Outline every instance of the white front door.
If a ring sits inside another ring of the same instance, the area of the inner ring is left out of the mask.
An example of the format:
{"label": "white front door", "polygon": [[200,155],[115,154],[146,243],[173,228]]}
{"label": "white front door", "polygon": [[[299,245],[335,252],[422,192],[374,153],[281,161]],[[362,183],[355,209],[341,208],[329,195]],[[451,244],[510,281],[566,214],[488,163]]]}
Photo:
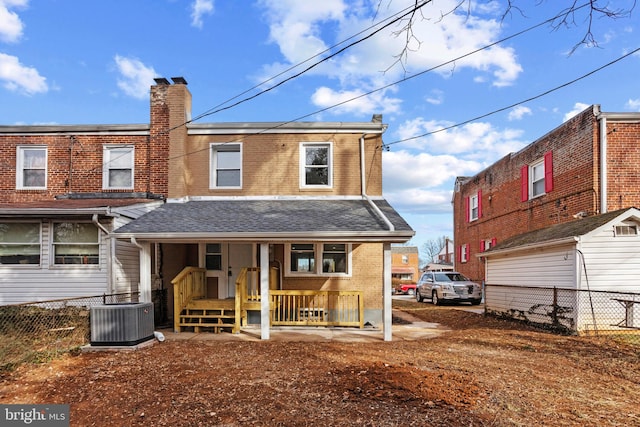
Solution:
{"label": "white front door", "polygon": [[202,264],[206,269],[207,291],[207,298],[214,298],[223,299],[235,297],[235,282],[242,268],[247,267],[252,267],[255,257],[253,253],[253,245],[249,244],[219,243],[207,243],[199,245],[202,259]]}

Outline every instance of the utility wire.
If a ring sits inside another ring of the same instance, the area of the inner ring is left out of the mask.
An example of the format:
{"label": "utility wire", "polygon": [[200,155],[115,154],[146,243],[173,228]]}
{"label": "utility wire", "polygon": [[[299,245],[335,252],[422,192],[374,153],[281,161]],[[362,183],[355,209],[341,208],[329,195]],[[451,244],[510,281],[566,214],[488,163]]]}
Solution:
{"label": "utility wire", "polygon": [[[214,109],[202,114],[197,117],[198,120],[205,117],[233,108],[241,104],[256,98],[306,73],[321,64],[340,54],[346,50],[354,46],[367,40],[383,30],[401,20],[407,16],[412,14],[416,11],[432,1],[433,0],[426,0],[420,4],[416,4],[415,7],[411,7],[408,11],[388,22],[381,27],[369,34],[341,48],[337,51],[325,57],[299,72],[290,76],[274,85],[259,92],[227,106]],[[190,123],[197,119],[193,119],[168,130],[170,131]]]}
{"label": "utility wire", "polygon": [[[215,110],[232,101],[260,87],[281,76],[326,53],[331,51],[344,43],[389,20],[411,8],[412,11],[417,10],[411,6],[397,12],[390,16],[360,31],[324,50],[304,60],[263,81],[233,97],[226,100],[198,115],[182,125],[181,126],[201,119],[216,112]],[[430,2],[433,0],[427,0],[425,4]]]}
{"label": "utility wire", "polygon": [[616,59],[593,70],[577,78],[548,90],[532,97],[526,99],[479,116],[433,131],[400,140],[394,141],[390,143],[384,143],[385,147],[431,135],[465,125],[471,122],[476,121],[526,103],[542,97],[563,88],[573,84],[602,70],[636,53],[640,52],[640,48],[636,48],[636,49]]}

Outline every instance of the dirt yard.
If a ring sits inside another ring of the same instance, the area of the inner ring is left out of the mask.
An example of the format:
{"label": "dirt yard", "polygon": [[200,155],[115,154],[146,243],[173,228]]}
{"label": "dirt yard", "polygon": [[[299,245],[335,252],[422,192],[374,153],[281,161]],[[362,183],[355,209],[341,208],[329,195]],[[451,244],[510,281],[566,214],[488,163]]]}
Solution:
{"label": "dirt yard", "polygon": [[310,425],[337,426],[640,426],[640,349],[609,340],[561,336],[459,310],[396,300],[393,305],[423,320],[442,324],[452,330],[428,340],[361,343],[324,342],[166,341],[138,351],[82,353],[37,366],[24,366],[0,380],[0,403],[52,403],[71,404],[71,426],[306,426]]}

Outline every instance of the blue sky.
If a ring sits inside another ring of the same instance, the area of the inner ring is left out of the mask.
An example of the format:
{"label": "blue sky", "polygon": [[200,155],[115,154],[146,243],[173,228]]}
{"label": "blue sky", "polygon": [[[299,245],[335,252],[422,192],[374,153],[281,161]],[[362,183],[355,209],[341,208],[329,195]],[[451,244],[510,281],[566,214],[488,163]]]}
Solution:
{"label": "blue sky", "polygon": [[[154,77],[184,76],[193,95],[193,117],[212,111],[270,88],[266,93],[236,106],[204,117],[197,122],[254,121],[370,121],[372,114],[383,114],[383,121],[390,125],[383,138],[389,149],[383,154],[384,195],[416,230],[415,246],[444,235],[453,236],[451,198],[455,176],[472,176],[508,153],[517,151],[593,103],[608,112],[640,111],[640,56],[636,53],[570,85],[526,103],[521,102],[579,78],[640,48],[638,8],[619,20],[596,16],[589,25],[586,7],[571,15],[564,25],[554,26],[548,23],[512,37],[555,16],[574,2],[566,0],[511,0],[516,7],[506,14],[506,0],[465,2],[457,12],[448,14],[459,0],[433,0],[418,11],[406,57],[401,55],[406,38],[401,21],[368,36],[415,1],[411,0],[188,0],[113,0],[106,2],[79,0],[0,0],[0,124],[90,124],[149,123],[148,91]],[[630,8],[633,0],[598,1],[616,11]],[[598,46],[578,45],[590,28]],[[470,121],[466,124],[415,139],[407,139]],[[299,76],[278,84],[323,59],[327,59]],[[477,120],[472,119],[514,105],[516,106]],[[361,39],[356,44],[329,58],[332,53]]]}

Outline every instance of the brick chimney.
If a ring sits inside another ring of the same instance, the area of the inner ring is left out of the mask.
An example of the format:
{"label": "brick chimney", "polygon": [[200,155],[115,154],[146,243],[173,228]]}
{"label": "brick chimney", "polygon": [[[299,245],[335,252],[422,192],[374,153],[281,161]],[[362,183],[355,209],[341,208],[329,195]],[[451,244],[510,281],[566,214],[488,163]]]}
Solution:
{"label": "brick chimney", "polygon": [[179,197],[186,194],[185,180],[183,175],[184,167],[186,161],[187,123],[191,118],[191,94],[187,88],[187,81],[181,77],[172,77],[173,85],[165,78],[154,78],[156,84],[151,86],[150,105],[150,192],[170,197]]}

